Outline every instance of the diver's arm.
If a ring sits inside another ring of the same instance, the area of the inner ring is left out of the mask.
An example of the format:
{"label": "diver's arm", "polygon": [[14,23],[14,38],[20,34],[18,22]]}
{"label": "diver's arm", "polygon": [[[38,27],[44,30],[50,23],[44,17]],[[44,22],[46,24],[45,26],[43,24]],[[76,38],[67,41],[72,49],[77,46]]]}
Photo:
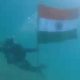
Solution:
{"label": "diver's arm", "polygon": [[4,51],[3,50],[2,46],[0,46],[0,52]]}
{"label": "diver's arm", "polygon": [[25,51],[28,52],[34,52],[39,51],[35,48],[26,48]]}

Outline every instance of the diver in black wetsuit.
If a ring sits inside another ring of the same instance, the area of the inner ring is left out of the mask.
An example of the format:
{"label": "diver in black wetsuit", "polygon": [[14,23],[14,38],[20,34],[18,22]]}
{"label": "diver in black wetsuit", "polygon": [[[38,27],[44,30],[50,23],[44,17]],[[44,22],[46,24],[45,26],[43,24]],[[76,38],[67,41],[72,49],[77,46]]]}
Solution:
{"label": "diver in black wetsuit", "polygon": [[7,63],[10,64],[14,64],[20,68],[26,70],[28,70],[34,72],[40,72],[41,70],[44,66],[45,65],[43,65],[36,67],[32,66],[26,59],[25,56],[26,58],[26,53],[29,52],[33,52],[37,50],[35,49],[29,49],[25,48],[21,45],[16,43],[15,42],[13,38],[9,38],[4,41],[4,42],[0,47],[0,52],[3,52],[4,53],[7,60]]}

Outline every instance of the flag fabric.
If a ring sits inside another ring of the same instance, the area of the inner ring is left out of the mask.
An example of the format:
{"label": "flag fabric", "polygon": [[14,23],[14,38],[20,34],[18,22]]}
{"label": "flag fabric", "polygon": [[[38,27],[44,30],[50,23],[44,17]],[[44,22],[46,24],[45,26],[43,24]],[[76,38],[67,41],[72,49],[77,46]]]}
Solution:
{"label": "flag fabric", "polygon": [[39,43],[46,43],[55,42],[59,42],[72,39],[76,39],[77,37],[77,26],[78,28],[77,24],[77,20],[79,16],[79,14],[78,16],[79,10],[75,8],[76,9],[61,9],[53,8],[43,5],[39,5],[38,14],[38,24],[39,28],[37,29],[39,29],[38,33],[38,37]]}

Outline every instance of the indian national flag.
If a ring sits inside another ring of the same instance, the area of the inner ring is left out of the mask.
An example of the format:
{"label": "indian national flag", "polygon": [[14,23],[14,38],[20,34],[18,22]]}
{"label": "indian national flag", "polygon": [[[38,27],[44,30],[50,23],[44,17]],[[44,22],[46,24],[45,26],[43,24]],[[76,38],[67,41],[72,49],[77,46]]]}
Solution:
{"label": "indian national flag", "polygon": [[39,43],[46,43],[55,42],[59,42],[72,39],[76,39],[77,37],[77,29],[78,25],[77,27],[77,22],[79,15],[78,16],[79,10],[75,8],[76,9],[62,9],[52,8],[45,5],[39,5],[38,14],[39,12],[38,19],[39,31],[38,35],[39,33],[38,37]]}

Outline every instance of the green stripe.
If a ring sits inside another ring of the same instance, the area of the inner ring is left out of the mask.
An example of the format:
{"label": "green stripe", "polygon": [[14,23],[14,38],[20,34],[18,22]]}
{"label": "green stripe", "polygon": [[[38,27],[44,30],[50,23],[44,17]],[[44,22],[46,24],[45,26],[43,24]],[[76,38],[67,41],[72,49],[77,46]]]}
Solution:
{"label": "green stripe", "polygon": [[44,43],[57,42],[61,42],[66,40],[75,39],[77,38],[77,30],[75,29],[73,30],[62,32],[48,32],[46,31],[42,32],[44,31],[39,31],[38,36],[38,42],[40,43]]}

